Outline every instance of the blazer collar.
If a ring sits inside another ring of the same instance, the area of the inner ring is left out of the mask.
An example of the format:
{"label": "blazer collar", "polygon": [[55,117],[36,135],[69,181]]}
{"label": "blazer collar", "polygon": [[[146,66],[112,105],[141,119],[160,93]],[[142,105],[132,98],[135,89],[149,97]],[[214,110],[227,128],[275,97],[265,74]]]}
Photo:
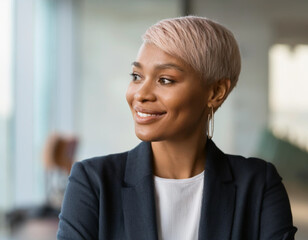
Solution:
{"label": "blazer collar", "polygon": [[[124,179],[125,183],[129,186],[132,186],[138,183],[144,177],[149,175],[153,175],[153,157],[152,150],[150,142],[142,142],[136,147],[128,152],[127,160]],[[233,177],[229,166],[227,161],[227,157],[215,144],[211,139],[208,139],[206,146],[206,157],[205,172],[214,175],[219,178],[221,182],[225,182],[232,181]]]}
{"label": "blazer collar", "polygon": [[124,180],[128,187],[129,186],[133,186],[135,185],[146,176],[151,175],[153,175],[153,166],[152,168],[153,160],[153,156],[152,152],[151,143],[149,142],[141,142],[139,145],[130,151],[128,153],[126,166]]}
{"label": "blazer collar", "polygon": [[[139,239],[157,240],[157,230],[154,188],[153,175],[153,162],[152,151],[150,142],[141,142],[137,147],[128,152],[127,160],[124,178],[124,185],[122,189],[122,196],[124,220],[127,238],[136,240]],[[207,239],[216,240],[230,239],[233,218],[235,199],[235,187],[232,182],[233,178],[228,162],[227,156],[217,148],[213,141],[208,139],[206,147],[206,158],[203,195],[199,231],[199,240]]]}
{"label": "blazer collar", "polygon": [[215,144],[211,139],[207,139],[206,150],[206,159],[205,170],[206,174],[210,174],[214,175],[219,178],[220,182],[225,182],[232,181],[233,177],[228,163],[227,156],[227,155],[222,152]]}
{"label": "blazer collar", "polygon": [[130,151],[128,153],[124,178],[124,185],[122,188],[122,201],[125,233],[128,240],[158,240],[156,217],[155,198],[154,192],[155,192],[153,179],[152,164],[152,155],[151,144],[148,142],[141,142],[137,147]]}
{"label": "blazer collar", "polygon": [[233,176],[228,161],[228,157],[221,150],[217,148],[213,141],[208,140],[206,148],[206,161],[204,179],[203,197],[202,201],[201,214],[199,228],[199,240],[204,240],[208,239],[215,240],[224,240],[231,239],[234,211],[236,189],[233,182]]}

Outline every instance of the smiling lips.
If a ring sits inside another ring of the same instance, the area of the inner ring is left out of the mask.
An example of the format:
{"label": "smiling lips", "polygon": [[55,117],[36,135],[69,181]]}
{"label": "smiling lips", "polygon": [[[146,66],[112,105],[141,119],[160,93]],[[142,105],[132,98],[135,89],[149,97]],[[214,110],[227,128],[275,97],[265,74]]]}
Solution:
{"label": "smiling lips", "polygon": [[159,112],[160,111],[155,111],[147,109],[134,108],[136,113],[135,116],[135,121],[140,124],[147,124],[152,123],[159,119],[167,113],[165,111]]}

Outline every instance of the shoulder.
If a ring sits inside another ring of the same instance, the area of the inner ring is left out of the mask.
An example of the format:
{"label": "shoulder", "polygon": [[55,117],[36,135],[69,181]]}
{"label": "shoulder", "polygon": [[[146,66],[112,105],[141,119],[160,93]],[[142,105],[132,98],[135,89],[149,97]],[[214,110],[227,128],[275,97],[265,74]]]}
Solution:
{"label": "shoulder", "polygon": [[252,157],[246,158],[242,156],[226,154],[227,158],[233,174],[235,180],[241,181],[245,180],[246,181],[257,181],[264,186],[268,187],[281,182],[281,178],[277,171],[275,166],[271,163],[259,158]]}
{"label": "shoulder", "polygon": [[110,154],[108,155],[95,157],[83,160],[75,164],[80,165],[85,169],[85,171],[93,173],[94,172],[111,172],[115,173],[121,171],[125,164],[127,157],[128,152],[124,152],[120,153]]}
{"label": "shoulder", "polygon": [[87,180],[91,186],[95,186],[100,185],[103,183],[107,184],[111,182],[121,182],[124,174],[127,156],[128,152],[121,152],[123,153],[118,153],[86,159],[75,163],[72,168],[70,176],[70,179],[74,178],[78,180],[84,179],[83,181]]}
{"label": "shoulder", "polygon": [[[99,224],[104,217],[105,224],[109,218],[110,219],[120,215],[121,205],[121,198],[119,197],[121,193],[122,179],[123,171],[127,156],[127,152],[114,154],[105,156],[97,157],[77,162],[73,165],[66,190],[61,210],[58,237],[60,239],[97,239],[97,237],[105,226],[100,226]],[[106,207],[113,207],[115,210],[109,213],[109,211],[105,211]]]}

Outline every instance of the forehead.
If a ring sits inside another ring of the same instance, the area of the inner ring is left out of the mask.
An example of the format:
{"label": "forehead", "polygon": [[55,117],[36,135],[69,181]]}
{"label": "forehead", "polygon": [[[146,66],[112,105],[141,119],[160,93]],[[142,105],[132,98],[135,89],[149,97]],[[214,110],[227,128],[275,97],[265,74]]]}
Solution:
{"label": "forehead", "polygon": [[180,59],[167,53],[159,48],[155,45],[151,43],[144,43],[140,48],[137,55],[136,59],[137,60],[132,63],[132,65],[138,68],[149,67],[154,67],[163,69],[172,68],[182,72],[191,71],[191,68],[185,63]]}

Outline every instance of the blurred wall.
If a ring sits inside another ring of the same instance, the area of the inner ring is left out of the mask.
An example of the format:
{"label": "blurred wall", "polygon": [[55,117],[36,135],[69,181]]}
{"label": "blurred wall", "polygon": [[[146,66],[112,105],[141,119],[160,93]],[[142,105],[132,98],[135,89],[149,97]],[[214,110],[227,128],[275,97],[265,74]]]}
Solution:
{"label": "blurred wall", "polygon": [[[281,0],[267,1],[263,0],[259,1],[232,0],[228,1],[218,0],[194,0],[192,6],[192,12],[197,15],[208,17],[217,21],[231,29],[239,43],[240,49],[242,56],[242,69],[238,85],[219,111],[217,111],[215,133],[215,140],[226,151],[247,156],[253,154],[256,150],[262,130],[268,125],[270,113],[268,99],[269,89],[268,74],[268,53],[271,46],[276,43],[304,43],[308,44],[307,27],[308,17],[308,1],[293,1]],[[292,97],[292,93],[286,97]],[[291,78],[289,83],[292,84]]]}

